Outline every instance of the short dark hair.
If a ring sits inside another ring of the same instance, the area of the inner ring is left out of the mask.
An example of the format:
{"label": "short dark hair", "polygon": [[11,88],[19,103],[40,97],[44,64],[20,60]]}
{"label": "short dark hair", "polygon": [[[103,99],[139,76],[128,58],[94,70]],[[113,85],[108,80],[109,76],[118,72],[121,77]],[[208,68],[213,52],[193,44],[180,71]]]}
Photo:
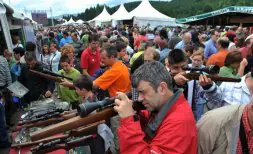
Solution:
{"label": "short dark hair", "polygon": [[184,50],[178,49],[173,49],[173,50],[169,52],[168,57],[168,63],[171,65],[177,64],[182,62],[186,62],[187,60],[187,58],[184,52],[182,51]]}
{"label": "short dark hair", "polygon": [[171,90],[173,89],[172,86],[172,78],[170,74],[167,70],[165,66],[161,63],[157,61],[152,61],[154,62],[145,63],[138,68],[134,73],[132,76],[132,85],[134,88],[138,87],[138,86],[141,81],[145,81],[150,83],[150,85],[154,88],[155,92],[159,86],[160,83],[163,82],[167,83],[167,87]]}
{"label": "short dark hair", "polygon": [[62,34],[68,36],[69,35],[67,31],[63,31]]}
{"label": "short dark hair", "polygon": [[116,44],[117,51],[120,52],[121,50],[126,48],[127,46],[124,42],[120,41],[117,41]]}
{"label": "short dark hair", "polygon": [[185,48],[185,52],[190,52],[190,54],[193,54],[193,52],[195,48],[193,45],[186,45]]}
{"label": "short dark hair", "polygon": [[88,38],[88,43],[91,43],[93,41],[99,41],[99,36],[96,34],[91,34],[93,35],[89,35]]}
{"label": "short dark hair", "polygon": [[87,90],[88,91],[92,91],[93,83],[91,79],[90,80],[89,76],[85,75],[79,75],[75,81],[74,82],[74,86],[82,90],[83,89]]}
{"label": "short dark hair", "polygon": [[116,49],[115,45],[107,44],[109,45],[105,45],[105,47],[101,50],[106,52],[108,57],[112,57],[111,56],[117,57],[117,47]]}
{"label": "short dark hair", "polygon": [[220,44],[223,49],[227,49],[228,48],[230,43],[229,40],[224,39],[220,38],[217,42],[219,44]]}
{"label": "short dark hair", "polygon": [[24,48],[20,47],[17,47],[13,49],[13,52],[16,54],[20,54],[21,58],[25,53],[25,52]]}
{"label": "short dark hair", "polygon": [[60,62],[60,63],[65,62],[69,63],[70,65],[70,58],[66,55],[62,56],[61,55]]}
{"label": "short dark hair", "polygon": [[26,42],[25,48],[26,46],[26,51],[35,51],[36,49],[36,44],[30,41]]}
{"label": "short dark hair", "polygon": [[30,61],[34,60],[37,61],[36,57],[35,52],[26,52],[25,55],[24,59],[25,57],[25,61]]}
{"label": "short dark hair", "polygon": [[54,32],[50,31],[48,35],[49,37],[54,38]]}
{"label": "short dark hair", "polygon": [[212,30],[211,28],[210,33],[212,36],[215,35],[215,32],[219,32],[217,30],[213,29]]}
{"label": "short dark hair", "polygon": [[243,56],[242,56],[241,52],[237,51],[232,51],[234,52],[229,52],[225,59],[224,64],[224,65],[228,67],[232,64],[239,63],[243,60]]}

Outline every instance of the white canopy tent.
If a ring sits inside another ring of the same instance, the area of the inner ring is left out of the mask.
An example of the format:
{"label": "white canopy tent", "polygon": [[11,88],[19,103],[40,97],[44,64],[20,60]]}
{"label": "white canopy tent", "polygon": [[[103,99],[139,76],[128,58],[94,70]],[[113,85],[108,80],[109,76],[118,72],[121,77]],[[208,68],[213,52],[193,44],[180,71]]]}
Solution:
{"label": "white canopy tent", "polygon": [[75,22],[77,24],[83,24],[84,22],[84,21],[80,19]]}
{"label": "white canopy tent", "polygon": [[76,23],[73,19],[72,16],[69,21],[68,21],[64,19],[65,22],[61,25],[72,25]]}
{"label": "white canopy tent", "polygon": [[123,4],[121,4],[119,8],[115,13],[111,15],[112,20],[128,20],[132,19],[133,16],[129,14],[129,13],[125,8]]}
{"label": "white canopy tent", "polygon": [[103,23],[107,22],[111,22],[112,19],[111,16],[106,9],[106,7],[104,7],[103,10],[98,16],[88,22],[95,22],[95,26],[100,25]]}
{"label": "white canopy tent", "polygon": [[68,24],[75,24],[75,22],[72,17],[71,17],[69,21],[68,20]]}
{"label": "white canopy tent", "polygon": [[129,12],[125,9],[124,4],[121,4],[119,8],[115,13],[111,15],[112,21],[112,26],[117,26],[115,25],[119,23],[119,21],[126,20],[131,20],[133,16],[129,14]]}
{"label": "white canopy tent", "polygon": [[148,24],[150,24],[151,27],[162,26],[174,26],[176,25],[175,18],[172,18],[165,15],[156,10],[149,2],[149,0],[142,0],[142,1],[139,6],[130,12],[129,14],[134,17],[134,24],[136,24],[139,26],[145,26]]}

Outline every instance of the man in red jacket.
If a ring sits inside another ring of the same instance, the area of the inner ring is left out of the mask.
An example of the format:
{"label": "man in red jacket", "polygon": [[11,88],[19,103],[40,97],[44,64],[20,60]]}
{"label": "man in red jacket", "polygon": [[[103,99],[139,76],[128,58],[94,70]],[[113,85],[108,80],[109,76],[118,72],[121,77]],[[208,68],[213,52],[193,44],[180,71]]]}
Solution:
{"label": "man in red jacket", "polygon": [[172,79],[169,73],[161,63],[157,62],[151,62],[143,65],[137,69],[132,77],[132,81],[133,87],[137,88],[139,95],[137,100],[141,101],[147,110],[143,110],[136,114],[132,107],[132,101],[128,99],[126,95],[122,93],[118,93],[118,99],[115,100],[115,106],[114,108],[118,113],[121,118],[120,122],[120,126],[118,130],[120,149],[120,154],[188,154],[196,154],[197,150],[197,132],[193,115],[190,107],[181,90],[179,90],[174,93],[172,89]]}

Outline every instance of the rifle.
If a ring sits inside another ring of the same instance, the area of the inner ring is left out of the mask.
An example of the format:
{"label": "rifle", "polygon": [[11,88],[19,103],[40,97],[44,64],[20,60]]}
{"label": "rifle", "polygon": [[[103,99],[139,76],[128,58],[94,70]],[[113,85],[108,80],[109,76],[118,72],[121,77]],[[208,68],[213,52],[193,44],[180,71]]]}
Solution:
{"label": "rifle", "polygon": [[[59,123],[54,125],[49,126],[36,132],[34,132],[30,134],[32,142],[33,141],[40,140],[40,139],[64,132],[75,128],[82,127],[80,126],[91,124],[98,121],[106,120],[112,117],[117,115],[117,112],[114,111],[113,106],[114,101],[115,97],[111,97],[113,98],[106,98],[104,103],[103,101],[90,103],[84,103],[79,111],[80,112],[85,112],[80,114],[82,115],[80,116],[74,117],[65,121]],[[137,112],[144,108],[143,107],[142,103],[137,102],[139,103],[134,102],[133,107]],[[90,113],[95,110],[98,112],[94,113]]]}
{"label": "rifle", "polygon": [[40,140],[32,142],[28,142],[19,144],[14,144],[10,147],[15,148],[20,148],[34,146],[38,145],[42,143],[45,143],[50,142],[54,140],[61,139],[66,139],[71,137],[75,137],[86,136],[92,134],[96,134],[97,132],[97,127],[100,123],[101,124],[105,123],[105,121],[100,121],[95,123],[94,123],[80,128],[71,130],[70,133],[60,136],[54,137],[50,137]]}
{"label": "rifle", "polygon": [[[51,75],[37,71],[30,69],[29,71],[34,74],[40,77],[44,78],[48,80],[52,80],[58,82],[62,82],[62,78],[67,78],[65,79],[74,80],[70,78],[64,76],[58,75],[58,77],[53,75]],[[62,77],[59,77],[60,76]]]}
{"label": "rifle", "polygon": [[47,126],[53,124],[69,119],[74,117],[78,114],[75,112],[74,112],[67,114],[63,114],[57,113],[47,117],[44,119],[39,121],[33,122],[35,123],[30,123],[22,125],[21,126],[16,128],[17,129],[11,130],[14,132],[21,130],[22,128],[26,128],[26,129],[30,128],[35,127]]}
{"label": "rifle", "polygon": [[77,139],[73,140],[67,139],[58,139],[45,144],[42,144],[32,149],[31,150],[33,154],[43,154],[51,152],[57,150],[62,149],[66,149],[64,150],[68,151],[73,148],[76,147],[82,146],[89,145],[89,141],[94,138],[92,135],[90,135]]}
{"label": "rifle", "polygon": [[[239,82],[242,80],[238,78],[236,78],[222,77],[218,75],[205,75],[213,81],[217,81],[228,82]],[[199,76],[203,74],[200,73],[188,73],[184,74],[185,77],[190,80],[199,80]]]}
{"label": "rifle", "polygon": [[31,115],[26,119],[23,120],[18,123],[18,125],[22,125],[32,123],[39,121],[48,119],[54,117],[56,117],[61,113],[65,111],[61,109],[56,109],[54,110],[49,110],[45,112],[41,112],[38,114]]}
{"label": "rifle", "polygon": [[56,77],[65,78],[71,81],[73,81],[73,79],[69,77],[64,76],[63,74],[61,75],[53,72],[49,70],[44,68],[43,71],[43,73],[45,73]]}

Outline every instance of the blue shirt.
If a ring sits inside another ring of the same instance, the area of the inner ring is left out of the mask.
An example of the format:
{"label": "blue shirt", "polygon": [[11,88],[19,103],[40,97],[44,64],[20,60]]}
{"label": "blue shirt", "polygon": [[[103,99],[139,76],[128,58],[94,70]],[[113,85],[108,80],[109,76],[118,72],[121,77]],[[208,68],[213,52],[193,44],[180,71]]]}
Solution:
{"label": "blue shirt", "polygon": [[60,49],[62,47],[67,43],[71,43],[72,41],[71,37],[69,36],[65,38],[62,38],[59,45]]}
{"label": "blue shirt", "polygon": [[205,43],[204,56],[205,58],[209,58],[212,54],[217,53],[218,50],[217,49],[215,42],[211,39],[209,40]]}
{"label": "blue shirt", "polygon": [[181,41],[180,42],[176,44],[175,49],[184,49],[185,48],[185,44],[183,40]]}
{"label": "blue shirt", "polygon": [[162,61],[167,57],[169,53],[169,49],[167,48],[165,48],[161,50],[160,53],[160,62],[164,62]]}

